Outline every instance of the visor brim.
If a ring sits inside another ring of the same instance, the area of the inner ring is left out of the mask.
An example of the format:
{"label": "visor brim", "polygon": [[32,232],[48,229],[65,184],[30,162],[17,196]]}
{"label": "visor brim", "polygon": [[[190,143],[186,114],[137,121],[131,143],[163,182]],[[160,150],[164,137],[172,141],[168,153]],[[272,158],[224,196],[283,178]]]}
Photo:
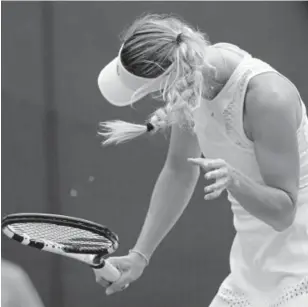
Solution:
{"label": "visor brim", "polygon": [[124,85],[117,73],[117,69],[118,57],[117,57],[108,64],[108,65],[103,68],[98,77],[98,86],[101,93],[107,101],[113,105],[120,107],[131,105],[144,97],[149,93],[141,93],[137,95],[134,93],[136,92]]}

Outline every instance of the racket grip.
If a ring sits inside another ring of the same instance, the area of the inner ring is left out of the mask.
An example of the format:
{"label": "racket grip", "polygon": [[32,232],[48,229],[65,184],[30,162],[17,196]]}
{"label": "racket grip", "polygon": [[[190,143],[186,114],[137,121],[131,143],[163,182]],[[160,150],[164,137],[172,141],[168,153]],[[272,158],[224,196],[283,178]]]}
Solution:
{"label": "racket grip", "polygon": [[112,283],[117,281],[120,278],[121,274],[119,270],[114,266],[106,260],[103,260],[101,264],[98,266],[92,266],[93,269],[95,269],[97,274],[107,281]]}

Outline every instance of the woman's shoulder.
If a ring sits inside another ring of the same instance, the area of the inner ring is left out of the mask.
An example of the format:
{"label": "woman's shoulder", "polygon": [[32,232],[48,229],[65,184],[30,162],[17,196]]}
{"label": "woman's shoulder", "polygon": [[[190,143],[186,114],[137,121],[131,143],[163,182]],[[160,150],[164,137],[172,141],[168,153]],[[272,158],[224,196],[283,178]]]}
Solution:
{"label": "woman's shoulder", "polygon": [[240,51],[238,50],[245,51],[237,45],[232,43],[224,42],[220,42],[212,44],[213,47],[218,48],[229,49],[236,50]]}

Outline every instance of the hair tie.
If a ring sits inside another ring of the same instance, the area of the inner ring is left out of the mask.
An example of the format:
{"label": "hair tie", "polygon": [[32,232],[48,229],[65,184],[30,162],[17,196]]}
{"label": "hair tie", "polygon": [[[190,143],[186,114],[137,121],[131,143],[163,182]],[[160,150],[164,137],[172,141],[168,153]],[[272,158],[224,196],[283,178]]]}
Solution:
{"label": "hair tie", "polygon": [[149,122],[146,124],[147,130],[147,132],[149,132],[155,129],[154,125]]}
{"label": "hair tie", "polygon": [[176,42],[178,46],[179,45],[181,44],[183,40],[182,35],[182,33],[179,33],[176,38]]}

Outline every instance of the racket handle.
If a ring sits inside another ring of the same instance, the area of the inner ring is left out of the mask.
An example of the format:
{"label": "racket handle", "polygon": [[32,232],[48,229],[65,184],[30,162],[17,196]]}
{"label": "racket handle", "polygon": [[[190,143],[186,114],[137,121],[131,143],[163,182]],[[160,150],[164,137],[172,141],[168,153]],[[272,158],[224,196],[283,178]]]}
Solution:
{"label": "racket handle", "polygon": [[110,282],[115,282],[120,278],[121,274],[119,270],[114,266],[106,260],[103,259],[103,260],[99,266],[93,266],[92,264],[92,268],[96,270],[97,274],[107,281]]}

